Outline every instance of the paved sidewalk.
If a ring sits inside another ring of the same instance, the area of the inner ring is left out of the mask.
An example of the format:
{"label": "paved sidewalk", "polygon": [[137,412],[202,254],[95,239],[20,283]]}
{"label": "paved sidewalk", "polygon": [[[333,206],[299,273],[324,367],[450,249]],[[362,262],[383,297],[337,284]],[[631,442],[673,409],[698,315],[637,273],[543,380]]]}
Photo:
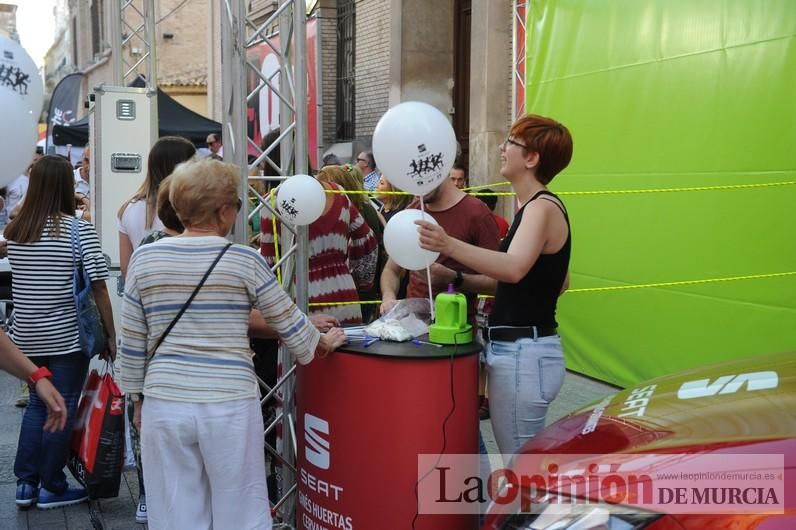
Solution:
{"label": "paved sidewalk", "polygon": [[[123,476],[119,497],[74,506],[49,510],[39,510],[34,507],[26,511],[19,511],[14,503],[16,486],[16,480],[13,473],[13,467],[23,410],[14,406],[20,390],[19,381],[4,372],[0,372],[0,530],[92,530],[100,528],[104,530],[146,530],[147,526],[135,523],[135,513],[138,496],[138,480],[135,472],[127,473]],[[92,521],[91,511],[95,515],[96,526]],[[77,484],[68,472],[71,484]]]}
{"label": "paved sidewalk", "polygon": [[[119,497],[59,509],[18,511],[14,502],[16,482],[13,473],[13,466],[23,409],[14,407],[20,388],[18,380],[0,371],[0,530],[146,530],[147,526],[135,523],[135,513],[138,496],[138,483],[135,471],[123,475]],[[548,424],[572,411],[615,391],[613,387],[568,372],[564,384],[558,397],[551,406],[547,420]],[[492,453],[498,452],[488,419],[480,423],[487,449]],[[92,514],[96,523],[92,522]]]}

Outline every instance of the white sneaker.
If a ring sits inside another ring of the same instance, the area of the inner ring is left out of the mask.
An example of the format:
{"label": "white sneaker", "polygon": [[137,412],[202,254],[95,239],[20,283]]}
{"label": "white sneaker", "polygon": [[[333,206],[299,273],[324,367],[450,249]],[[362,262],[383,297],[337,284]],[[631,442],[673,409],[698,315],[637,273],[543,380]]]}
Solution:
{"label": "white sneaker", "polygon": [[138,501],[135,519],[137,523],[143,524],[147,524],[147,511],[146,500],[145,495],[140,495]]}

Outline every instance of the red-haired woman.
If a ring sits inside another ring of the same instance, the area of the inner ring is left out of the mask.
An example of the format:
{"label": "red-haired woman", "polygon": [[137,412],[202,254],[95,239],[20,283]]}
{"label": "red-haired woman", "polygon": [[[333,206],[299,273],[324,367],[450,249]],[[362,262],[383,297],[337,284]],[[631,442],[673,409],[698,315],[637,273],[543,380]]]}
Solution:
{"label": "red-haired woman", "polygon": [[555,318],[557,298],[567,288],[571,241],[568,215],[562,201],[547,189],[549,182],[570,163],[572,152],[572,139],[566,127],[552,119],[528,114],[514,123],[507,138],[501,145],[501,174],[510,181],[521,206],[507,235],[502,241],[498,251],[492,251],[470,245],[449,236],[437,225],[418,221],[421,247],[447,255],[481,274],[465,274],[462,288],[468,291],[495,293],[495,305],[484,330],[491,420],[499,449],[502,454],[513,454],[543,427],[548,406],[560,390],[564,377],[564,358]]}

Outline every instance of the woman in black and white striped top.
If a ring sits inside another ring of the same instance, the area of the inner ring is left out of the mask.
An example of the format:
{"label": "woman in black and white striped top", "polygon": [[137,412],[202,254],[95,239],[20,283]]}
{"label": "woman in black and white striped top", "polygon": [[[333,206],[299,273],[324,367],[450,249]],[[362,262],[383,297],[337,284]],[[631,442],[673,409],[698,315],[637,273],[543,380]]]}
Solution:
{"label": "woman in black and white striped top", "polygon": [[77,223],[82,249],[81,260],[92,282],[92,288],[108,337],[108,347],[103,358],[115,357],[116,343],[110,300],[105,282],[108,272],[96,232],[90,223],[74,218],[75,204],[73,171],[68,161],[61,156],[45,156],[33,165],[26,200],[19,213],[5,229],[5,236],[8,241],[8,256],[12,271],[12,288],[14,303],[14,316],[9,337],[36,365],[48,367],[53,375],[53,382],[65,400],[68,416],[66,429],[60,433],[42,433],[46,417],[46,407],[33,393],[23,419],[14,472],[18,478],[17,503],[21,492],[23,496],[38,495],[38,506],[55,507],[85,500],[85,491],[68,488],[63,468],[66,462],[73,420],[88,367],[88,359],[81,350],[73,292],[73,273],[74,265],[70,233],[73,223]]}

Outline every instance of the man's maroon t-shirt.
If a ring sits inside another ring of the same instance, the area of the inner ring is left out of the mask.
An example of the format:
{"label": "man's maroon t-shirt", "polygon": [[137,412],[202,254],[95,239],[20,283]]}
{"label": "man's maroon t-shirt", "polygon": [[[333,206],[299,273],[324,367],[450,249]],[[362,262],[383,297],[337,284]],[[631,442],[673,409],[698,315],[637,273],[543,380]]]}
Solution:
{"label": "man's maroon t-shirt", "polygon": [[[449,209],[442,211],[432,211],[426,210],[450,236],[476,246],[491,250],[497,250],[499,244],[498,227],[492,213],[482,201],[467,194],[463,199]],[[428,288],[426,270],[411,271],[407,291],[407,298],[428,298]],[[447,256],[441,255],[437,258],[437,263],[466,274],[472,274],[476,272],[464,266]],[[473,322],[477,309],[476,293],[465,292],[468,300],[468,319]],[[433,296],[442,291],[433,290]]]}

